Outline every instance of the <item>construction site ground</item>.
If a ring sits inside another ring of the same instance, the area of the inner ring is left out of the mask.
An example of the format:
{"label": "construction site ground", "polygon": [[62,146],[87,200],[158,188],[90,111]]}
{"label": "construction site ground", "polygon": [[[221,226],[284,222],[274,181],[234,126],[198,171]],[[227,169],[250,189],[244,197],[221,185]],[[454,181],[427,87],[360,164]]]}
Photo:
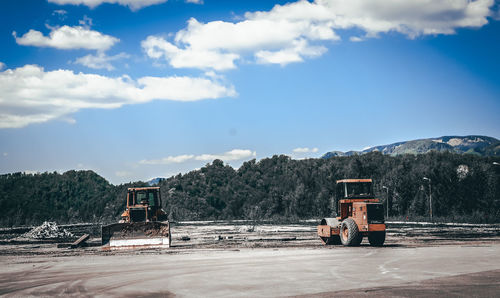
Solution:
{"label": "construction site ground", "polygon": [[184,222],[172,223],[172,247],[167,249],[103,250],[100,246],[99,225],[85,224],[60,226],[78,237],[87,232],[91,234],[88,246],[74,249],[68,248],[71,241],[30,239],[22,236],[30,228],[0,229],[0,296],[67,296],[174,297],[239,297],[317,296],[322,297],[342,296],[355,297],[379,296],[400,297],[498,297],[500,290],[500,225],[450,224],[389,222],[386,242],[383,247],[370,247],[366,238],[360,247],[323,246],[316,234],[317,221],[311,220],[293,224],[254,223],[249,221],[217,222]]}

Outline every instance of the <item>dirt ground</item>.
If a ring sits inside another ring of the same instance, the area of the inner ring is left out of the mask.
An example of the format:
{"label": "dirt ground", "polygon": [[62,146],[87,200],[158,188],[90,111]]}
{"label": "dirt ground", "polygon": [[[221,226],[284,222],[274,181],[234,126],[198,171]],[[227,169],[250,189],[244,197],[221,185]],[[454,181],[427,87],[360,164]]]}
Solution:
{"label": "dirt ground", "polygon": [[172,224],[172,248],[156,249],[105,251],[99,246],[99,239],[94,225],[75,225],[65,227],[77,236],[87,229],[93,230],[94,234],[87,248],[70,249],[63,243],[19,238],[20,231],[0,231],[0,296],[114,296],[245,297],[310,296],[327,297],[336,296],[359,297],[363,296],[424,297],[448,296],[463,297],[495,297],[500,293],[500,225],[434,224],[389,222],[385,247],[370,247],[365,239],[360,247],[323,246],[316,235],[316,221],[305,221],[300,223],[282,225],[245,222],[185,222]]}

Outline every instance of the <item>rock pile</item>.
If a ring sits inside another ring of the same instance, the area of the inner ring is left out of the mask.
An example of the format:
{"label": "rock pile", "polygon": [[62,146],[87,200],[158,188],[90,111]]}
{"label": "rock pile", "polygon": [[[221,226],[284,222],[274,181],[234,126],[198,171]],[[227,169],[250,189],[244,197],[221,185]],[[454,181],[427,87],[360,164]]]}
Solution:
{"label": "rock pile", "polygon": [[244,226],[237,228],[238,232],[254,232],[255,230],[255,225],[251,226]]}
{"label": "rock pile", "polygon": [[39,239],[61,239],[72,238],[75,236],[66,230],[58,227],[55,222],[45,222],[40,226],[36,227],[31,230],[22,236],[26,238]]}

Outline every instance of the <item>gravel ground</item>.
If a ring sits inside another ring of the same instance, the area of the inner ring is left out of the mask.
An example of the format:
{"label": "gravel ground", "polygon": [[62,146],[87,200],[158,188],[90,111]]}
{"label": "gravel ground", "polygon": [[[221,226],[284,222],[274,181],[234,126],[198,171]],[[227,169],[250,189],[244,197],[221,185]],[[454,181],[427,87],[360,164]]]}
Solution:
{"label": "gravel ground", "polygon": [[[8,232],[4,228],[0,233],[0,295],[13,296],[119,296],[242,297],[311,296],[327,297],[336,296],[359,297],[363,296],[422,297],[450,296],[461,297],[491,297],[500,292],[500,225],[476,225],[409,223],[389,223],[386,244],[380,248],[370,247],[366,238],[360,247],[323,246],[316,235],[316,221],[308,221],[295,224],[254,224],[247,222],[193,222],[175,223],[172,227],[172,247],[168,249],[156,249],[104,251],[98,246],[99,239],[95,232],[88,248],[68,249],[61,241],[18,238],[27,231]],[[63,227],[78,237],[87,229],[99,230],[92,225],[81,224]]]}

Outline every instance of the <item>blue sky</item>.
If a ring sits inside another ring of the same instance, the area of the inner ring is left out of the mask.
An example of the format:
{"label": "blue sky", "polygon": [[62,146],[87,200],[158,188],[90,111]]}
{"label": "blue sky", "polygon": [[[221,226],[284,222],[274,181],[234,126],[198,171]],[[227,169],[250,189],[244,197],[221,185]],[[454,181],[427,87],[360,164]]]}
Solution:
{"label": "blue sky", "polygon": [[59,171],[74,169],[92,169],[114,184],[158,177],[165,177],[198,168],[218,157],[236,168],[245,160],[283,154],[296,158],[317,157],[331,150],[346,151],[418,138],[478,134],[500,138],[500,58],[500,22],[499,5],[491,0],[464,1],[424,0],[367,1],[357,0],[278,1],[84,0],[21,0],[0,2],[0,173]]}

